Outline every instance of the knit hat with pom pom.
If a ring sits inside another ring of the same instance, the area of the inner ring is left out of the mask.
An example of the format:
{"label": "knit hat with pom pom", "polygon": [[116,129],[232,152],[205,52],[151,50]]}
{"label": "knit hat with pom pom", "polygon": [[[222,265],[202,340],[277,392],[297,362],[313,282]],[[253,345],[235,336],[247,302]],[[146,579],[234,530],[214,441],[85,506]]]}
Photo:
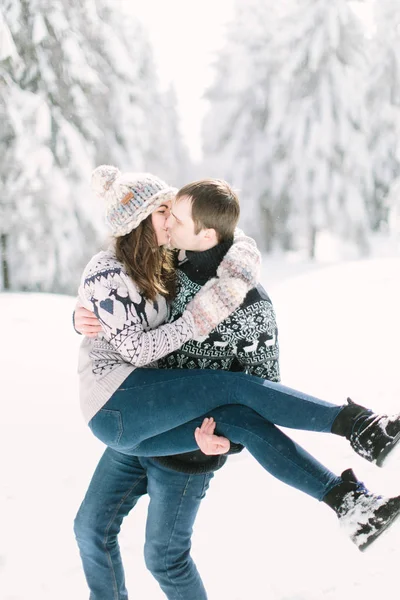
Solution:
{"label": "knit hat with pom pom", "polygon": [[108,165],[101,165],[92,172],[91,187],[96,194],[105,200],[105,220],[115,238],[129,233],[164,202],[172,199],[177,194],[177,189],[169,186],[159,178],[149,173],[122,173],[115,167]]}

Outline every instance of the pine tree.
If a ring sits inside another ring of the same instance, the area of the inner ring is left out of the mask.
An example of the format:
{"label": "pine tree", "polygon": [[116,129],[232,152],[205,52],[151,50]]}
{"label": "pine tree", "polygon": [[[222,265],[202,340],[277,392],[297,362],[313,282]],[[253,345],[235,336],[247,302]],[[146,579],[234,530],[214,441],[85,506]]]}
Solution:
{"label": "pine tree", "polygon": [[192,166],[187,145],[183,140],[179,117],[178,102],[175,88],[172,82],[166,90],[159,93],[159,103],[157,109],[153,113],[155,117],[152,130],[152,139],[149,146],[158,148],[158,154],[149,163],[154,164],[153,171],[158,173],[167,181],[175,186],[180,187],[188,182],[191,178],[191,170]]}
{"label": "pine tree", "polygon": [[132,17],[132,10],[123,2],[117,4],[117,9],[106,0],[97,0],[97,6],[101,24],[99,28],[87,32],[88,38],[101,59],[99,70],[106,93],[102,90],[98,95],[97,106],[102,115],[102,134],[96,145],[96,162],[100,164],[115,161],[123,170],[148,171],[153,172],[162,177],[172,184],[178,185],[184,180],[187,167],[187,152],[184,146],[179,128],[176,96],[171,88],[164,92],[161,87],[149,37],[142,24]]}
{"label": "pine tree", "polygon": [[[160,90],[150,44],[143,29],[132,15],[124,15],[105,0],[5,0],[4,16],[17,51],[1,51],[0,64],[2,134],[0,138],[0,173],[3,189],[0,205],[1,252],[7,268],[7,281],[3,278],[3,287],[75,293],[81,269],[92,253],[99,249],[101,241],[106,234],[102,221],[103,206],[92,198],[89,187],[90,173],[96,165],[104,162],[118,165],[122,170],[151,171],[158,168],[167,178],[172,160],[166,149],[166,140],[173,149],[180,147],[179,131],[171,131],[175,107],[163,108],[164,96]],[[178,178],[178,167],[172,176]],[[168,140],[168,134],[177,138]]]}
{"label": "pine tree", "polygon": [[[284,247],[307,244],[310,256],[314,255],[317,232],[326,228],[366,252],[369,227],[367,208],[371,193],[371,183],[365,111],[365,39],[356,17],[345,0],[304,0],[286,5],[280,14],[272,18],[266,2],[253,0],[252,6],[244,7],[231,27],[227,44],[217,63],[217,75],[210,96],[211,108],[205,124],[206,151],[212,156],[219,154],[218,167],[225,165],[225,173],[242,186],[242,197],[252,197],[250,214],[259,227],[264,222],[264,231],[270,243],[275,239]],[[248,24],[255,20],[257,25],[250,29]]]}
{"label": "pine tree", "polygon": [[241,201],[241,223],[249,233],[257,237],[268,250],[272,247],[272,242],[284,220],[282,204],[269,205],[269,218],[265,219],[267,227],[267,236],[261,235],[260,223],[266,211],[260,208],[271,183],[271,149],[265,137],[265,129],[269,118],[271,86],[276,75],[276,58],[269,51],[278,13],[283,5],[259,0],[252,0],[245,4],[237,2],[235,18],[228,26],[225,45],[219,53],[215,65],[214,83],[208,91],[209,109],[204,120],[203,135],[205,162],[204,169],[217,177],[223,177],[239,189]]}
{"label": "pine tree", "polygon": [[[17,55],[16,49],[9,29],[5,22],[1,9],[0,10],[0,61],[10,60],[14,60]],[[0,232],[0,246],[1,268],[0,288],[8,290],[10,288],[9,271],[9,267],[7,257],[8,249],[7,251],[8,237],[4,225]],[[0,132],[0,146],[7,142],[7,137],[11,132],[4,127]],[[5,114],[4,99],[0,98],[0,122],[6,124],[4,117]],[[5,223],[8,216],[6,209],[4,205],[0,205],[0,222]],[[12,87],[12,81],[0,78],[1,88],[5,93],[6,87]],[[1,161],[2,155],[0,156]]]}
{"label": "pine tree", "polygon": [[0,71],[2,80],[1,101],[5,127],[7,134],[1,141],[0,150],[3,160],[0,166],[3,188],[1,203],[5,216],[1,223],[9,274],[9,288],[16,289],[66,291],[77,287],[77,270],[93,249],[96,232],[91,216],[84,212],[82,199],[89,194],[84,184],[93,166],[93,151],[90,144],[97,131],[91,119],[90,93],[97,81],[96,73],[90,67],[84,53],[85,45],[80,24],[88,16],[83,2],[50,2],[43,0],[19,0],[5,3],[4,15],[19,53],[1,62]]}
{"label": "pine tree", "polygon": [[371,67],[368,90],[368,106],[370,133],[370,145],[374,190],[370,205],[370,217],[372,226],[375,231],[388,220],[389,203],[395,196],[391,191],[392,186],[398,187],[397,179],[400,175],[400,37],[399,29],[400,25],[400,8],[398,0],[381,0],[374,5],[376,29],[374,37],[371,43],[370,58]]}
{"label": "pine tree", "polygon": [[365,104],[366,58],[365,37],[357,18],[345,0],[327,3],[322,0],[307,0],[299,3],[299,7],[283,24],[287,42],[281,56],[283,80],[287,91],[288,103],[284,117],[278,112],[279,135],[291,152],[291,160],[295,167],[292,180],[291,213],[302,225],[301,229],[307,232],[309,255],[314,255],[316,234],[321,229],[327,229],[347,241],[352,241],[361,252],[367,252],[369,225],[367,208],[371,193],[371,182]]}

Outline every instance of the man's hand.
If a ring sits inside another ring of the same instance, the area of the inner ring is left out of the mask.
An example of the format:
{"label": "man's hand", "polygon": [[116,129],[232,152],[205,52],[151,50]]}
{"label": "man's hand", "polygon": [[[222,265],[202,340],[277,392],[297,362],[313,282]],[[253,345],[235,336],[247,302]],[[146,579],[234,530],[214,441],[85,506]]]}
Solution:
{"label": "man's hand", "polygon": [[78,300],[75,308],[74,323],[75,329],[80,333],[90,338],[95,338],[98,333],[102,332],[102,328],[96,316],[90,311],[86,309],[82,306]]}
{"label": "man's hand", "polygon": [[213,418],[210,418],[205,418],[201,426],[196,428],[194,433],[197,444],[202,452],[207,455],[215,455],[224,454],[230,450],[230,442],[226,437],[214,435],[216,424]]}

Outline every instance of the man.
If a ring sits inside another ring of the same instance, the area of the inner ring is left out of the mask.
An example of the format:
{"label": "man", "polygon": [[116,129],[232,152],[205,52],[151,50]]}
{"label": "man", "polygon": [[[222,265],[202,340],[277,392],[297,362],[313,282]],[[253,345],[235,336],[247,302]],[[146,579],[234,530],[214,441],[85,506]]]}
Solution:
{"label": "man", "polygon": [[[215,471],[227,461],[223,451],[238,452],[242,447],[214,437],[215,422],[235,423],[234,410],[242,422],[251,423],[253,429],[270,427],[275,449],[284,435],[278,428],[262,419],[258,414],[242,406],[235,406],[228,411],[223,407],[213,412],[215,421],[205,421],[195,437],[207,455],[199,451],[173,456],[148,459],[126,456],[107,448],[97,468],[76,519],[75,528],[92,600],[119,600],[127,598],[122,564],[117,538],[122,521],[143,494],[149,493],[150,501],[146,531],[145,560],[148,567],[169,599],[205,600],[207,595],[190,553],[192,527],[200,505]],[[233,234],[239,215],[238,198],[227,183],[217,180],[203,180],[184,187],[178,194],[166,224],[173,246],[186,251],[179,264],[177,293],[171,308],[171,320],[177,319],[193,296],[215,274],[220,263],[232,243]],[[158,368],[220,369],[245,372],[274,381],[279,381],[279,357],[276,320],[271,301],[260,285],[250,291],[240,308],[214,330],[206,339],[186,342],[180,349],[159,361]],[[303,472],[292,475],[290,460],[276,468],[272,459],[270,470],[275,476],[310,494],[308,477]],[[336,510],[348,490],[360,490],[359,484],[349,472],[340,482],[335,493],[323,501]],[[82,332],[92,334],[102,330],[96,325],[85,327],[90,318],[86,311],[76,310],[76,328]],[[324,469],[311,457],[307,456],[311,471]],[[376,497],[369,493],[370,504],[376,503]],[[273,454],[273,446],[263,450]],[[326,470],[326,477],[336,477]]]}
{"label": "man", "polygon": [[[208,597],[190,553],[192,528],[200,505],[215,471],[225,464],[227,457],[219,452],[237,453],[243,447],[221,439],[218,454],[210,456],[198,451],[173,456],[146,459],[123,455],[107,448],[96,470],[75,522],[75,530],[81,553],[85,572],[93,600],[122,600],[128,598],[117,538],[122,521],[143,494],[150,494],[146,531],[145,558],[147,566],[159,583],[169,600],[181,599],[204,600]],[[181,201],[177,203],[166,225],[170,233],[172,246],[188,251],[178,268],[178,291],[171,308],[171,321],[179,317],[188,302],[205,283],[215,275],[220,262],[232,244],[233,235],[239,216],[239,203],[236,195],[227,183],[211,179],[181,189]],[[270,300],[264,290],[260,287],[251,291],[241,309],[204,340],[190,342],[158,363],[159,368],[215,368],[236,371],[245,371],[279,382],[279,355],[275,314]],[[102,330],[94,315],[77,306],[75,317],[75,328],[82,334],[93,336]],[[208,421],[198,433],[200,444],[202,435],[208,436],[214,429],[213,422]],[[260,418],[252,411],[239,406],[234,409],[244,418]],[[191,216],[191,198],[194,193],[197,200]]]}

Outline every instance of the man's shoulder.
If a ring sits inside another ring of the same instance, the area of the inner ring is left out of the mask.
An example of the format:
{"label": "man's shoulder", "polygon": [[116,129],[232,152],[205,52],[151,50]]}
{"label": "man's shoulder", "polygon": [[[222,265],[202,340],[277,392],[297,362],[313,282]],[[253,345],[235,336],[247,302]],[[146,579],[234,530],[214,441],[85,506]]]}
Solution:
{"label": "man's shoulder", "polygon": [[269,347],[276,343],[277,329],[276,313],[270,298],[263,286],[258,285],[249,291],[243,303],[221,324],[214,330],[217,332],[227,327],[235,331],[236,343],[246,345],[249,341],[261,338],[269,339],[273,340],[274,344],[267,343]]}
{"label": "man's shoulder", "polygon": [[262,285],[258,283],[258,285],[250,290],[247,295],[244,301],[243,305],[251,305],[260,302],[265,302],[272,306],[272,302],[268,294]]}
{"label": "man's shoulder", "polygon": [[[237,332],[238,338],[246,339],[250,336],[255,337],[264,331],[265,327],[272,334],[276,327],[276,314],[271,300],[265,289],[260,285],[258,285],[249,291],[241,305],[222,323],[222,327],[229,323]],[[217,332],[221,327],[221,325],[216,328]]]}

